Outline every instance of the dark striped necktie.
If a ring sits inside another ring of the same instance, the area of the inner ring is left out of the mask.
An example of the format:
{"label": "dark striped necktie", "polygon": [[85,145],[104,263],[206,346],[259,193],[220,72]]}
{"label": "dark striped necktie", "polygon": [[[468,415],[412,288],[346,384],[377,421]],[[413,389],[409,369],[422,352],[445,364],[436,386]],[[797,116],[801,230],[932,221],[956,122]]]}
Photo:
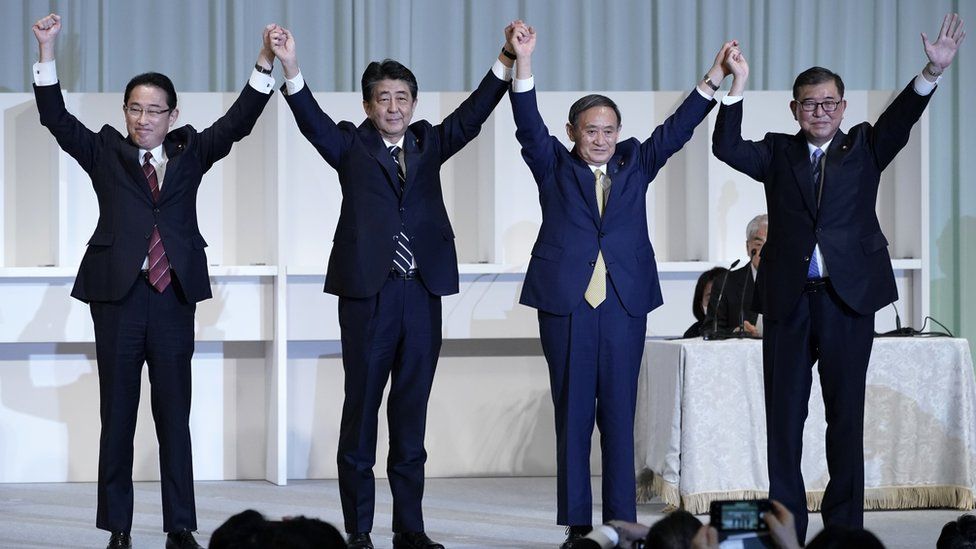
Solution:
{"label": "dark striped necktie", "polygon": [[[414,256],[411,249],[409,239],[405,233],[405,228],[401,221],[401,228],[397,239],[397,243],[393,260],[394,268],[400,273],[405,274],[412,268]],[[388,149],[397,167],[397,175],[399,182],[401,193],[404,191],[406,182],[405,171],[403,164],[401,160],[402,149],[397,146],[391,146]]]}
{"label": "dark striped necktie", "polygon": [[[155,223],[149,240],[148,261],[149,267],[148,271],[150,284],[161,294],[171,283],[170,264],[162,243],[158,228]],[[156,170],[151,162],[152,157],[151,153],[147,151],[144,156],[143,170],[148,182],[154,204],[158,201],[160,192]]]}

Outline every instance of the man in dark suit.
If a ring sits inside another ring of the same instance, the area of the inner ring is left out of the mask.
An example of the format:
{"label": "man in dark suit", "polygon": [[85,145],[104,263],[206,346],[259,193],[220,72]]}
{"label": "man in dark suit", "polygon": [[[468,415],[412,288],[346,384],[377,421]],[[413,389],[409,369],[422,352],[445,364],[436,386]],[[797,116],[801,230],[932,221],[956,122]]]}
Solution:
{"label": "man in dark suit", "polygon": [[[767,237],[768,215],[762,214],[753,218],[747,226],[747,236],[746,245],[750,260],[746,266],[728,273],[721,301],[714,307],[718,331],[725,333],[737,333],[754,337],[761,337],[757,324],[758,314],[753,306],[754,283],[760,262],[761,251]],[[717,285],[711,294],[717,298],[719,290]],[[723,281],[719,280],[719,287]]]}
{"label": "man in dark suit", "polygon": [[782,501],[796,517],[797,538],[804,541],[807,527],[806,495],[800,468],[803,426],[806,416],[814,362],[818,361],[827,419],[826,448],[829,479],[821,507],[825,524],[861,528],[863,521],[863,426],[865,379],[872,346],[875,311],[898,299],[891,262],[875,210],[880,174],[907,142],[912,128],[922,114],[941,74],[951,63],[964,36],[961,20],[955,15],[946,15],[937,40],[931,44],[923,32],[923,45],[929,61],[922,71],[892,102],[874,125],[862,122],[845,133],[839,129],[846,105],[841,77],[818,66],[801,73],[795,80],[790,108],[801,129],[795,134],[768,133],[761,142],[741,139],[742,96],[749,68],[741,51],[727,61],[734,78],[730,95],[723,99],[713,137],[713,152],[718,158],[765,185],[770,236],[763,250],[757,280],[758,303],[764,316],[764,364],[770,497]]}
{"label": "man in dark suit", "polygon": [[603,520],[635,521],[634,420],[637,381],[645,338],[647,314],[663,302],[648,232],[645,194],[649,184],[666,160],[692,137],[694,130],[715,104],[711,97],[725,75],[721,61],[735,42],[724,44],[707,74],[679,107],[644,143],[632,138],[617,144],[621,121],[619,110],[611,99],[597,95],[584,96],[571,107],[566,131],[575,148],[569,150],[549,132],[538,112],[530,59],[535,43],[535,31],[519,23],[510,43],[517,56],[516,77],[511,98],[521,152],[538,185],[542,210],[542,223],[527,271],[520,302],[538,309],[541,341],[549,368],[557,437],[557,524],[567,525],[567,543],[588,533],[592,522],[589,458],[594,420],[600,429],[603,463]]}
{"label": "man in dark suit", "polygon": [[248,135],[271,95],[274,82],[268,75],[274,59],[268,40],[270,27],[265,29],[265,41],[249,83],[229,111],[203,132],[186,125],[171,131],[178,117],[176,92],[171,81],[161,73],[147,73],[134,77],[126,87],[123,106],[127,136],[107,124],[97,133],[88,129],[65,109],[54,61],[55,40],[62,27],[60,17],[51,13],[32,26],[40,48],[39,62],[34,65],[35,95],[42,125],[49,129],[63,150],[72,156],[89,175],[100,206],[98,222],[80,266],[71,296],[90,304],[94,326],[100,390],[101,435],[99,453],[97,527],[112,532],[109,548],[131,547],[133,444],[143,362],[149,365],[153,414],[159,443],[164,530],[168,533],[166,548],[199,547],[191,534],[197,528],[194,498],[189,423],[195,304],[211,296],[204,240],[198,229],[196,195],[204,172],[229,153],[233,143]]}
{"label": "man in dark suit", "polygon": [[425,459],[424,438],[427,404],[441,344],[441,296],[458,293],[458,271],[454,235],[444,204],[439,176],[441,165],[475,137],[507,89],[514,55],[504,51],[473,93],[456,110],[436,126],[424,120],[410,123],[417,100],[417,82],[411,71],[394,60],[369,63],[362,77],[363,106],[368,118],[358,126],[348,122],[335,123],[318,105],[299,71],[292,35],[285,29],[283,46],[274,50],[284,66],[286,78],[284,93],[302,133],[339,175],[343,198],[324,290],[338,296],[345,392],[337,460],[343,513],[350,547],[371,547],[375,494],[374,474],[378,411],[387,379],[392,380],[387,406],[391,448],[387,467],[393,500],[394,548],[442,548],[425,535],[422,511]]}

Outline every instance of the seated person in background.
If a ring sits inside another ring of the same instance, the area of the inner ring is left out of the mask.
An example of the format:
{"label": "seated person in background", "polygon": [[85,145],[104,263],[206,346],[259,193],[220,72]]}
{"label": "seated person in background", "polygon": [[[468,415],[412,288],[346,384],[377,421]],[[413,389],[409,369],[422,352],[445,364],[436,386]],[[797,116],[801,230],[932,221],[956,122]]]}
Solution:
{"label": "seated person in background", "polygon": [[747,226],[747,236],[746,245],[750,260],[749,264],[729,273],[727,283],[720,302],[716,306],[717,323],[719,331],[728,333],[740,331],[754,337],[761,337],[761,331],[757,328],[758,316],[752,307],[754,285],[760,261],[761,252],[767,236],[768,216],[762,213],[753,218]]}
{"label": "seated person in background", "polygon": [[335,527],[330,524],[318,519],[301,516],[291,518],[287,517],[280,521],[267,520],[262,514],[252,509],[248,509],[227,519],[213,534],[208,545],[209,549],[342,549],[346,547],[345,539]]}
{"label": "seated person in background", "polygon": [[702,273],[698,279],[695,289],[692,305],[693,314],[696,320],[684,333],[683,338],[696,338],[702,336],[702,324],[710,311],[712,289],[716,286],[712,283],[716,280],[720,280],[724,273],[729,271],[723,267],[715,267]]}
{"label": "seated person in background", "polygon": [[976,515],[968,514],[963,514],[957,520],[951,521],[945,524],[937,541],[936,549],[976,549]]}

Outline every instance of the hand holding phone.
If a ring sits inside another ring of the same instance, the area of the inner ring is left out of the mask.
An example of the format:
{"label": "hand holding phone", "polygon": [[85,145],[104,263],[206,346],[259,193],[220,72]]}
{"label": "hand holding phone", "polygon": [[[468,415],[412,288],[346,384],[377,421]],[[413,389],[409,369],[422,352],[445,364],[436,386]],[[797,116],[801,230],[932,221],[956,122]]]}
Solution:
{"label": "hand holding phone", "polygon": [[773,509],[770,500],[765,499],[735,501],[729,500],[712,501],[710,507],[710,524],[717,529],[723,538],[731,534],[739,534],[753,532],[763,534],[768,533],[769,529],[763,515]]}

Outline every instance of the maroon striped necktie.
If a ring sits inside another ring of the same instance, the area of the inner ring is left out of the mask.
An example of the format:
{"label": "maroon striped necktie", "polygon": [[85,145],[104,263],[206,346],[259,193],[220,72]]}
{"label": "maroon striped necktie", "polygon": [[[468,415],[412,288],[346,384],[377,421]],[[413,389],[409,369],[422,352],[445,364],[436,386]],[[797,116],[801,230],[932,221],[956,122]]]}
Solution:
{"label": "maroon striped necktie", "polygon": [[[149,283],[161,294],[171,283],[170,264],[162,243],[158,228],[155,223],[149,241],[148,259],[149,267]],[[151,153],[147,151],[144,156],[143,170],[148,182],[154,203],[158,201],[160,191],[156,170],[150,161],[152,157]]]}

